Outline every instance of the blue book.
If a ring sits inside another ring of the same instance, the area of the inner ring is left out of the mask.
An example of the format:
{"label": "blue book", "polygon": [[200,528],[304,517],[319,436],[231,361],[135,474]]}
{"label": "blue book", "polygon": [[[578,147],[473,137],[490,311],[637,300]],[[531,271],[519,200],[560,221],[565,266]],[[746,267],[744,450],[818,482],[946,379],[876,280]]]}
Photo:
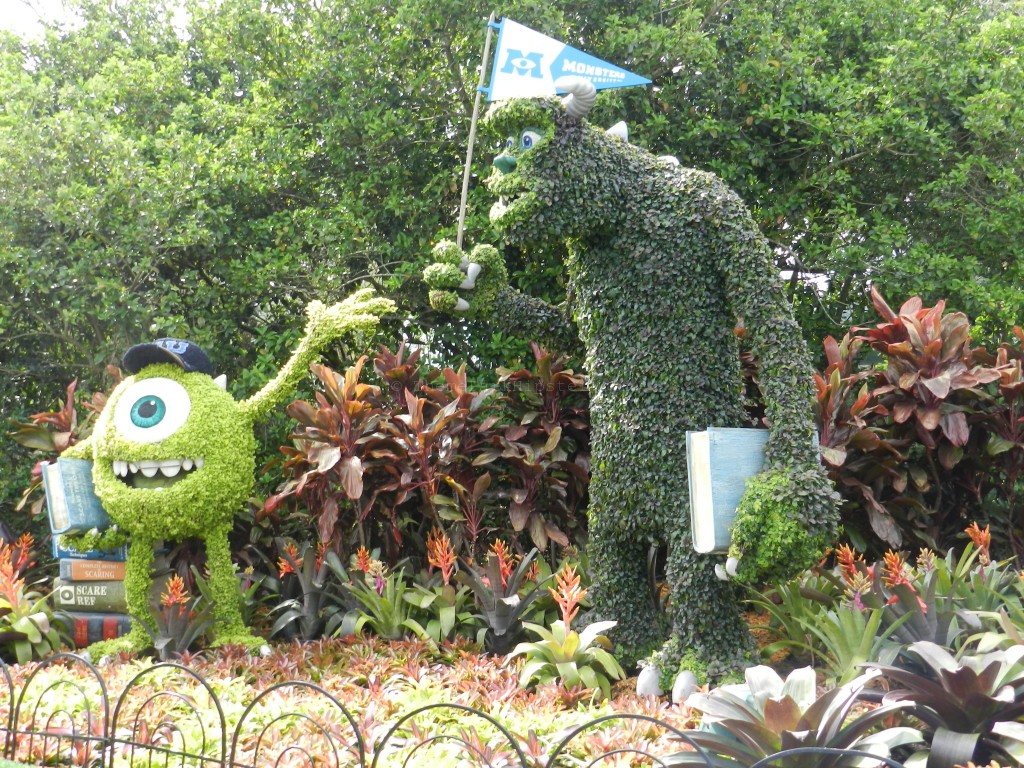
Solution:
{"label": "blue book", "polygon": [[63,546],[59,543],[59,536],[54,535],[52,539],[52,553],[55,560],[90,560],[123,561],[127,560],[127,547],[123,546],[110,550],[100,550],[96,549],[81,551]]}
{"label": "blue book", "polygon": [[95,528],[102,529],[110,526],[110,520],[94,490],[92,475],[92,462],[84,459],[60,458],[43,466],[42,475],[51,530],[55,535],[63,533],[83,533]]}
{"label": "blue book", "polygon": [[700,553],[726,553],[731,539],[731,529],[739,502],[745,490],[746,480],[762,470],[769,431],[760,429],[711,427],[704,432],[686,432],[687,462],[690,496],[691,529],[694,549]]}

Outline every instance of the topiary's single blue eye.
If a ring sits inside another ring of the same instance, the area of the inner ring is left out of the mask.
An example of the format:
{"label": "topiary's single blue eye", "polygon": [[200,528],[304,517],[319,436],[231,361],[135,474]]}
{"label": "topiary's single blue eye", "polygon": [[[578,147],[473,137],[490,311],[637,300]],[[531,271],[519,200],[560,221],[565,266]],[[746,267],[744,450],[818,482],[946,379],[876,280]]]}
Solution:
{"label": "topiary's single blue eye", "polygon": [[521,133],[519,144],[522,149],[527,150],[533,147],[537,141],[539,141],[542,137],[537,131],[528,130]]}
{"label": "topiary's single blue eye", "polygon": [[153,443],[166,439],[179,430],[187,422],[191,409],[191,398],[181,383],[163,377],[155,377],[134,381],[119,395],[114,412],[114,424],[121,438],[141,443]]}
{"label": "topiary's single blue eye", "polygon": [[130,412],[132,423],[141,428],[150,428],[160,423],[164,418],[167,412],[167,407],[161,398],[154,396],[145,396],[137,400],[132,407]]}

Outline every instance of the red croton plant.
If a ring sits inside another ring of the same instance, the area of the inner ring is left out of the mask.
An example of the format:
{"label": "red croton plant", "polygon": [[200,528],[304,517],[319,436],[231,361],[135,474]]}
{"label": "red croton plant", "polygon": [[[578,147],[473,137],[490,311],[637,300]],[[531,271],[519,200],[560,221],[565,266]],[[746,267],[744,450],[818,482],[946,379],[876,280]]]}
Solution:
{"label": "red croton plant", "polygon": [[[962,312],[947,312],[943,301],[926,308],[918,297],[910,299],[894,312],[874,287],[870,297],[882,321],[873,327],[855,327],[839,342],[830,336],[823,342],[828,367],[815,377],[820,441],[824,460],[845,499],[844,527],[860,549],[874,550],[872,539],[892,549],[918,544],[941,550],[948,549],[969,519],[988,509],[1018,556],[1024,555],[1024,515],[1014,502],[1017,482],[1024,470],[1024,380],[1021,376],[1022,348],[1004,344],[993,354],[970,345],[970,322]],[[1024,341],[1020,328],[1014,330],[1019,342]]]}
{"label": "red croton plant", "polygon": [[424,373],[419,366],[419,352],[406,353],[404,345],[394,352],[382,347],[373,366],[385,387],[362,383],[365,357],[342,375],[323,365],[311,368],[321,387],[314,403],[295,401],[286,410],[296,422],[292,445],[282,447],[280,467],[288,477],[266,503],[262,514],[309,515],[322,540],[344,556],[360,542],[371,542],[392,563],[437,527],[447,532],[458,554],[472,559],[484,553],[484,535],[493,528],[508,528],[542,550],[552,541],[564,546],[572,543],[582,523],[586,500],[589,422],[583,378],[565,367],[565,360],[534,346],[535,370],[499,371],[499,388],[474,390],[469,384],[465,367]]}

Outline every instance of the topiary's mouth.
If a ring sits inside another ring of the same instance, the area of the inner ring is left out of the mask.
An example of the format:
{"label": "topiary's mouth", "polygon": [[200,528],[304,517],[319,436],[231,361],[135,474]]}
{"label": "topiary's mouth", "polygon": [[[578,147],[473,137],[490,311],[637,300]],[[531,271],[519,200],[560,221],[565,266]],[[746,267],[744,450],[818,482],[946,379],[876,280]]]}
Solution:
{"label": "topiary's mouth", "polygon": [[169,487],[203,467],[204,461],[202,457],[192,459],[141,460],[136,462],[115,460],[111,463],[114,475],[129,487],[141,489],[153,489],[157,490]]}

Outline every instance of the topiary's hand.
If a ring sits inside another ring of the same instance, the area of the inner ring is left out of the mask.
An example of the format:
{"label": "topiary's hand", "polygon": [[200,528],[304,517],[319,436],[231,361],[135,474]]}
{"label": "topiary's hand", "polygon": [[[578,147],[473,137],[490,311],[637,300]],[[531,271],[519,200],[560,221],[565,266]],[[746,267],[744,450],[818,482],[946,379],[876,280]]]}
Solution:
{"label": "topiary's hand", "polygon": [[311,302],[306,306],[307,322],[304,335],[289,359],[274,378],[257,393],[240,404],[240,408],[253,421],[261,418],[291,395],[311,364],[329,344],[349,330],[367,330],[373,328],[379,321],[380,316],[395,309],[394,301],[374,296],[371,288],[357,291],[341,302],[328,306],[317,300]]}
{"label": "topiary's hand", "polygon": [[784,581],[820,561],[826,550],[838,536],[838,505],[840,499],[821,464],[798,470],[778,469],[765,470],[749,480],[736,512],[727,566],[715,566],[719,576],[747,583],[758,581]]}
{"label": "topiary's hand", "polygon": [[306,335],[310,340],[323,340],[325,344],[350,330],[373,328],[379,321],[380,316],[395,310],[395,304],[391,300],[373,295],[373,288],[365,288],[354,293],[341,302],[328,306],[317,300],[310,302],[306,308],[307,318]]}
{"label": "topiary's hand", "polygon": [[[432,253],[436,261],[424,269],[423,278],[430,289],[429,298],[431,306],[438,311],[455,312],[471,316],[483,316],[493,311],[494,301],[498,294],[508,283],[507,270],[503,259],[497,249],[489,245],[477,245],[469,255],[451,241],[443,240],[434,247]],[[460,296],[456,291],[473,291],[469,300]]]}

